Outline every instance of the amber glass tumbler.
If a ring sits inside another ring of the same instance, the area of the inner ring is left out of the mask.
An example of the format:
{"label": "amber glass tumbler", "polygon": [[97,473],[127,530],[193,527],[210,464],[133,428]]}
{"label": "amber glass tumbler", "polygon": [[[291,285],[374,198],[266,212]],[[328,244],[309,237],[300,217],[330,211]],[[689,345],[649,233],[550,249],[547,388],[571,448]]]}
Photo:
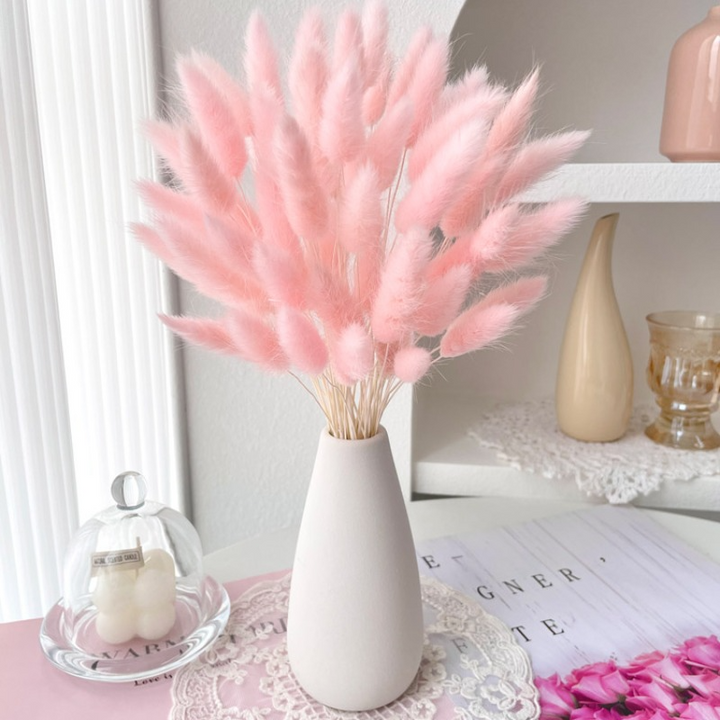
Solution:
{"label": "amber glass tumbler", "polygon": [[720,436],[712,425],[711,416],[718,408],[718,391],[720,384],[720,314],[684,311],[670,311],[650,314],[647,318],[650,334],[650,354],[646,377],[660,409],[660,415],[644,432],[657,443],[677,448],[695,450],[708,450],[720,447]]}

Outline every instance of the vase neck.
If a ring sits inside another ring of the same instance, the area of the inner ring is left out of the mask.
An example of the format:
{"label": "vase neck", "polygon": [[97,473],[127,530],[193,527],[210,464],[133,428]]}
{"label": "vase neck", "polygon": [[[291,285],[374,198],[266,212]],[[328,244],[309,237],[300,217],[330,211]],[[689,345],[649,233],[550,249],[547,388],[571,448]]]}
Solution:
{"label": "vase neck", "polygon": [[616,228],[619,214],[612,214],[603,217],[598,220],[594,228],[593,233],[586,254],[583,266],[583,272],[589,272],[591,268],[595,269],[604,268],[609,272],[611,266],[612,252]]}

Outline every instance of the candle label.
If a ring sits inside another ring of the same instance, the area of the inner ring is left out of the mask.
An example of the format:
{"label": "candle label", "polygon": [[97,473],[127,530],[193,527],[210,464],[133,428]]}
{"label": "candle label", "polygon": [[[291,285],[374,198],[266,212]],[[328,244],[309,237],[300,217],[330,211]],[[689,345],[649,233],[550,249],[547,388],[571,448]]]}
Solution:
{"label": "candle label", "polygon": [[91,568],[93,576],[101,570],[113,570],[111,569],[124,570],[139,569],[144,566],[143,549],[139,546],[131,549],[92,553],[91,559]]}

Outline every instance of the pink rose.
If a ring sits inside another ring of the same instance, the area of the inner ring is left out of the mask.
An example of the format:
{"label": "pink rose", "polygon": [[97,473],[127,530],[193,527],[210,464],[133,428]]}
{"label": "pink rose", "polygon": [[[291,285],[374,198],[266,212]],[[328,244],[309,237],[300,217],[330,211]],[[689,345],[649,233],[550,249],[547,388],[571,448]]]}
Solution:
{"label": "pink rose", "polygon": [[680,650],[687,658],[689,662],[701,665],[711,669],[720,670],[720,642],[714,635],[709,637],[697,637],[687,641],[681,646]]}
{"label": "pink rose", "polygon": [[720,709],[716,706],[707,702],[695,700],[690,702],[680,716],[684,720],[720,720]]}
{"label": "pink rose", "polygon": [[630,685],[620,671],[612,664],[607,663],[589,667],[593,669],[580,672],[574,685],[570,689],[582,704],[588,701],[605,705],[611,704],[622,700],[630,692]]}
{"label": "pink rose", "polygon": [[654,717],[654,712],[647,710],[638,710],[631,715],[626,716],[627,720],[650,720]]}
{"label": "pink rose", "polygon": [[712,696],[720,700],[720,676],[714,672],[706,670],[701,673],[693,675],[688,674],[686,678],[690,686],[704,698],[708,698]]}
{"label": "pink rose", "polygon": [[570,716],[570,720],[595,720],[595,715],[597,708],[589,706],[582,706],[573,710]]}
{"label": "pink rose", "polygon": [[629,716],[625,716],[624,720],[670,720],[672,716],[665,711],[655,710],[656,711],[646,710],[639,710]]}
{"label": "pink rose", "polygon": [[631,715],[626,715],[624,720],[669,720],[673,716],[663,710],[639,710]]}
{"label": "pink rose", "polygon": [[541,714],[541,718],[567,718],[577,705],[575,698],[568,688],[564,685],[558,675],[556,674],[548,678],[536,678],[535,683],[540,695]]}
{"label": "pink rose", "polygon": [[621,716],[619,712],[613,708],[601,708],[595,711],[594,716],[594,720],[621,720]]}
{"label": "pink rose", "polygon": [[586,665],[573,671],[571,674],[575,679],[576,681],[587,675],[606,675],[617,669],[616,663],[609,661],[607,662],[598,662]]}
{"label": "pink rose", "polygon": [[628,709],[632,711],[644,710],[665,712],[674,714],[679,711],[682,704],[677,694],[663,682],[641,682],[637,681],[633,683],[632,694],[626,698],[625,703]]}
{"label": "pink rose", "polygon": [[612,708],[606,708],[588,705],[585,705],[573,710],[569,720],[624,720],[618,711]]}
{"label": "pink rose", "polygon": [[660,660],[647,664],[645,673],[640,675],[647,680],[660,678],[676,688],[685,689],[689,688],[690,684],[687,678],[688,672],[686,667],[678,655],[663,656]]}
{"label": "pink rose", "polygon": [[626,677],[633,677],[641,674],[645,672],[648,666],[663,659],[664,655],[658,650],[635,657],[628,665],[620,669]]}

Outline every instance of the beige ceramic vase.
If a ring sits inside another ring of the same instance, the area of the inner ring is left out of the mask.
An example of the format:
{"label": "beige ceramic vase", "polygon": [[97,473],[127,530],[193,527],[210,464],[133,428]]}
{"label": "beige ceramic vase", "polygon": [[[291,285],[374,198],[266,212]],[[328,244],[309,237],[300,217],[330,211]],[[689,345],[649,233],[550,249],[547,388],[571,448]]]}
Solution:
{"label": "beige ceramic vase", "polygon": [[660,146],[660,152],[674,162],[687,162],[720,161],[720,5],[710,9],[706,19],[683,34],[674,45],[669,62]]}
{"label": "beige ceramic vase", "polygon": [[568,318],[561,350],[556,387],[556,411],[559,427],[566,434],[579,440],[593,442],[607,442],[619,439],[627,429],[632,409],[633,387],[633,368],[629,345],[614,291],[612,279],[612,248],[619,214],[612,214],[600,218],[595,226],[580,274]]}

